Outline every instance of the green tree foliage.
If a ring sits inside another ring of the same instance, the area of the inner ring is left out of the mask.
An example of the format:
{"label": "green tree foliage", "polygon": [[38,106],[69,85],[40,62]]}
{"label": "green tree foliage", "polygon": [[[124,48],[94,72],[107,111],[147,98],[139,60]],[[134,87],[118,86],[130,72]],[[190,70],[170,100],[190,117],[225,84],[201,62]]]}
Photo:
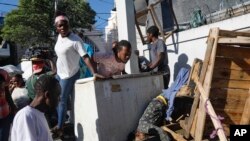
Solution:
{"label": "green tree foliage", "polygon": [[[96,15],[95,11],[93,11],[89,5],[90,4],[83,1],[85,0],[61,0],[60,2],[59,0],[58,10],[66,13],[68,16],[71,22],[71,26],[74,28],[81,28],[84,24],[84,28],[91,28],[91,24],[92,25],[96,22],[94,19],[95,15]],[[77,6],[78,5],[80,6]]]}
{"label": "green tree foliage", "polygon": [[[19,6],[17,9],[12,11],[6,15],[1,35],[4,39],[16,42],[24,47],[29,47],[32,45],[45,45],[49,44],[53,45],[55,42],[55,35],[54,18],[55,20],[54,0],[19,0]],[[58,10],[65,13],[69,17],[70,21],[71,28],[90,28],[92,24],[96,22],[94,18],[96,14],[91,8],[88,3],[84,2],[84,0],[59,0],[58,6]]]}

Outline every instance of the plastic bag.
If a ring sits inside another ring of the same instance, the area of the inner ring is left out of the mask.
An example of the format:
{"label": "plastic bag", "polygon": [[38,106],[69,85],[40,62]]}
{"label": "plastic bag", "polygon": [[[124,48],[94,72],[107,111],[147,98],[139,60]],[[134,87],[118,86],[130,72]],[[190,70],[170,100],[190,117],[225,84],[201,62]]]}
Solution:
{"label": "plastic bag", "polygon": [[193,11],[191,17],[191,24],[190,22],[191,27],[194,27],[192,28],[196,27],[206,24],[206,19],[203,15],[201,10],[199,9],[197,9]]}

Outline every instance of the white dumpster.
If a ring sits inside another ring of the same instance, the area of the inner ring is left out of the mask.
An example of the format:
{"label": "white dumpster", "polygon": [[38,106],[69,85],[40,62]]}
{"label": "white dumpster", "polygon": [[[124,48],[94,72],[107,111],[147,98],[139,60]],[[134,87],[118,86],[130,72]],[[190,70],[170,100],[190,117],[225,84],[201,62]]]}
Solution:
{"label": "white dumpster", "polygon": [[74,124],[76,139],[78,141],[125,141],[129,133],[136,128],[139,120],[144,110],[152,98],[153,98],[160,94],[163,87],[163,82],[162,75],[136,74],[138,75],[124,75],[115,79],[96,81],[91,80],[91,78],[86,79],[78,80],[75,85],[74,104]]}

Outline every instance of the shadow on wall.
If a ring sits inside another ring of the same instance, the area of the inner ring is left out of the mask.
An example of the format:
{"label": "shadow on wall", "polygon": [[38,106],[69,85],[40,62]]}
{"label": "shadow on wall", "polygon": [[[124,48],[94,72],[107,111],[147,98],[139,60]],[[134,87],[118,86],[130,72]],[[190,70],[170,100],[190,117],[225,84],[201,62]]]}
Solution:
{"label": "shadow on wall", "polygon": [[84,139],[84,133],[82,125],[79,123],[78,122],[77,127],[78,137],[76,137],[76,140],[79,141],[83,141]]}
{"label": "shadow on wall", "polygon": [[175,63],[174,68],[174,76],[173,80],[174,82],[178,73],[182,67],[184,68],[191,69],[191,67],[188,63],[187,65],[188,60],[188,56],[185,54],[180,54],[178,58],[178,61]]}

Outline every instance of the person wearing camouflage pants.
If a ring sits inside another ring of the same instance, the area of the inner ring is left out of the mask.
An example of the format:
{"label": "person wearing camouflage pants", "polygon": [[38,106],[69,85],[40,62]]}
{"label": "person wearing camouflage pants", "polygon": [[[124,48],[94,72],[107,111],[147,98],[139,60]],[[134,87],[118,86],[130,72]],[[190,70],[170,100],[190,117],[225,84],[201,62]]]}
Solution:
{"label": "person wearing camouflage pants", "polygon": [[136,134],[140,133],[141,134],[145,134],[151,136],[151,135],[160,137],[160,141],[170,141],[170,139],[166,132],[165,132],[159,127],[163,125],[163,124],[166,114],[167,103],[165,98],[161,96],[158,96],[151,101],[147,107],[139,121],[139,124],[137,128],[137,132]]}

